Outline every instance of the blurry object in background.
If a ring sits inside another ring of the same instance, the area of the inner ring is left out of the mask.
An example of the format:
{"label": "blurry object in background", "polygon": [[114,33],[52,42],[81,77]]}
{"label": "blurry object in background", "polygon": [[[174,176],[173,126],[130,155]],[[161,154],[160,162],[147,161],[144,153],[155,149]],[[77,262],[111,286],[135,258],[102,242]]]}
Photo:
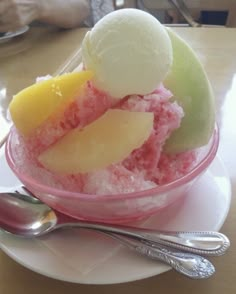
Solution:
{"label": "blurry object in background", "polygon": [[[175,24],[177,23],[184,22],[190,25],[191,26],[198,26],[200,25],[196,22],[195,22],[190,13],[187,7],[183,1],[181,0],[128,0],[124,0],[124,7],[133,7],[146,11],[150,13],[157,18],[161,23],[170,24]],[[117,3],[120,0],[116,0]],[[181,21],[181,17],[182,15],[182,19]]]}
{"label": "blurry object in background", "polygon": [[121,9],[125,7],[125,0],[113,0],[113,4],[115,9]]}
{"label": "blurry object in background", "polygon": [[202,10],[200,16],[200,20],[199,18],[200,23],[204,24],[215,25],[226,25],[229,12],[227,11],[206,11]]}
{"label": "blurry object in background", "polygon": [[29,26],[25,26],[23,27],[18,29],[18,30],[6,32],[7,33],[0,33],[0,44],[3,43],[4,43],[10,40],[15,37],[19,36],[25,33],[29,30]]}
{"label": "blurry object in background", "polygon": [[178,12],[182,17],[189,25],[193,27],[197,27],[201,26],[201,24],[195,21],[192,16],[187,6],[186,6],[184,1],[180,0],[168,0],[170,4],[174,7],[175,7]]}
{"label": "blurry object in background", "polygon": [[124,0],[124,7],[135,7],[149,12],[158,18],[161,22],[165,23],[176,24],[188,24],[192,26],[197,26],[197,23],[209,25],[224,25],[230,27],[236,27],[236,1],[234,0],[168,0]]}
{"label": "blurry object in background", "polygon": [[72,28],[80,26],[87,17],[89,16],[90,12],[89,0],[72,0],[68,1],[60,0],[52,0],[48,1],[42,0],[0,0],[0,32],[14,31],[26,25],[30,24],[34,21],[38,21],[63,28]]}
{"label": "blurry object in background", "polygon": [[110,12],[111,12],[115,10],[115,5],[117,1],[113,2],[113,0],[90,0],[91,6],[92,24],[93,25],[98,21],[104,16]]}

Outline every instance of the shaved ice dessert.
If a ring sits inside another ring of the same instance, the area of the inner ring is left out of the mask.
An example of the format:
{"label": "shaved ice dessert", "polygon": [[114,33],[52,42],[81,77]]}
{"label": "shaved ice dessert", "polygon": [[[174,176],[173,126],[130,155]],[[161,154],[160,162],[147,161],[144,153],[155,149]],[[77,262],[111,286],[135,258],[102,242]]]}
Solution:
{"label": "shaved ice dessert", "polygon": [[154,17],[145,12],[134,9],[123,9],[109,14],[96,24],[94,28],[86,34],[82,46],[83,70],[79,72],[67,73],[61,76],[45,78],[15,95],[10,105],[10,111],[14,126],[10,135],[12,157],[17,164],[18,173],[28,175],[43,185],[62,190],[91,195],[106,195],[139,192],[171,183],[184,176],[194,169],[199,160],[199,149],[208,143],[214,131],[214,99],[210,85],[203,69],[192,49],[172,31],[163,27]]}
{"label": "shaved ice dessert", "polygon": [[[81,96],[71,103],[62,114],[57,117],[58,112],[53,119],[51,117],[29,135],[25,136],[16,131],[14,137],[16,144],[15,156],[19,158],[18,162],[22,165],[21,170],[25,173],[26,169],[38,177],[56,187],[92,194],[124,193],[138,191],[154,187],[174,180],[189,171],[194,166],[196,151],[188,151],[174,156],[161,153],[166,140],[174,130],[178,128],[184,114],[182,109],[176,102],[170,103],[171,93],[162,86],[157,89],[151,94],[143,96],[133,95],[117,102],[110,97],[94,91],[87,84],[85,99],[81,104]],[[71,150],[62,149],[56,156],[50,147],[57,146],[56,142],[61,142],[70,136],[72,129],[82,133],[85,129],[109,113],[111,117],[118,116],[112,127],[110,119],[91,135],[96,145],[91,151],[88,142],[84,149],[77,145],[75,158],[71,156],[74,151],[76,137],[68,146]],[[132,140],[132,134],[137,132],[143,136],[141,129],[143,126],[145,138],[141,138],[140,147],[128,149],[118,162],[113,163],[105,162],[105,158],[116,148],[122,149],[122,139],[126,137],[124,144]],[[79,165],[82,159],[86,160],[86,153],[89,157],[93,155],[104,162],[103,166],[94,167],[96,158],[92,163],[93,167],[80,171]],[[98,139],[105,135],[104,142],[107,138],[107,150],[99,150]],[[135,116],[133,126],[126,124],[131,111]],[[170,159],[176,167],[170,174],[171,167],[169,163]],[[145,127],[146,120],[143,115],[149,115],[148,127]],[[127,118],[124,118],[124,126],[122,129],[122,115],[127,114]],[[66,170],[65,161],[71,161],[68,165],[68,170]],[[61,166],[55,166],[56,161]],[[117,123],[119,128],[115,128]]]}

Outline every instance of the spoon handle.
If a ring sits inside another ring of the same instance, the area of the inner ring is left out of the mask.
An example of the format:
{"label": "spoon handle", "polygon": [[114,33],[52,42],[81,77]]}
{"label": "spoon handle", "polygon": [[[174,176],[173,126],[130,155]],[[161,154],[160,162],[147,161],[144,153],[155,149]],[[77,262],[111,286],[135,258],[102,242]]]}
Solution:
{"label": "spoon handle", "polygon": [[214,274],[215,270],[214,266],[208,260],[201,256],[195,255],[191,253],[175,252],[168,249],[164,247],[156,247],[154,248],[137,240],[123,236],[111,233],[104,233],[107,235],[117,240],[122,244],[126,246],[130,249],[135,251],[142,255],[152,259],[161,261],[169,265],[178,272],[190,278],[195,279],[202,279],[207,278]]}
{"label": "spoon handle", "polygon": [[91,229],[99,231],[114,233],[121,235],[135,238],[152,247],[163,245],[167,247],[203,255],[216,256],[223,255],[230,246],[230,242],[226,236],[218,232],[207,231],[185,232],[176,232],[160,231],[145,229],[141,229],[133,227],[111,225],[98,223],[83,222],[77,221],[79,222],[64,224],[66,223],[60,225],[65,226],[77,226],[83,228]]}
{"label": "spoon handle", "polygon": [[228,238],[224,235],[218,232],[209,231],[183,232],[157,232],[154,231],[150,232],[141,232],[139,237],[144,239],[143,240],[151,245],[155,246],[155,243],[161,244],[168,247],[174,248],[178,250],[182,250],[193,253],[204,255],[214,256],[218,256],[223,255],[230,246],[230,242]]}

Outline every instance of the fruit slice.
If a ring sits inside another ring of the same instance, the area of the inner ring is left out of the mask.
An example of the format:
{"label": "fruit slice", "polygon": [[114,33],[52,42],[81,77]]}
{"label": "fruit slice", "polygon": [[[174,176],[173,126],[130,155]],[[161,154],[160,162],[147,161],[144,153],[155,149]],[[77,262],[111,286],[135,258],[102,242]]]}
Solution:
{"label": "fruit slice", "polygon": [[110,109],[98,119],[81,130],[75,129],[71,131],[55,144],[49,148],[38,157],[43,166],[52,171],[58,173],[66,174],[91,172],[92,171],[103,168],[111,164],[119,162],[126,158],[133,150],[138,148],[148,139],[153,127],[153,113],[141,112],[132,112],[124,110]]}
{"label": "fruit slice", "polygon": [[9,106],[10,113],[13,121],[17,129],[24,135],[28,135],[45,121],[52,114],[59,109],[63,109],[67,104],[69,102],[75,98],[78,93],[82,90],[83,86],[93,75],[91,71],[84,71],[82,72],[70,73],[37,83],[23,90],[14,96]]}
{"label": "fruit slice", "polygon": [[170,71],[163,84],[174,93],[174,99],[183,107],[185,114],[180,127],[171,136],[165,145],[165,151],[172,153],[180,152],[202,146],[207,144],[212,134],[215,122],[215,108],[213,92],[205,72],[199,60],[191,48],[179,37],[171,30],[169,28],[168,32],[172,42],[173,50],[173,63]]}

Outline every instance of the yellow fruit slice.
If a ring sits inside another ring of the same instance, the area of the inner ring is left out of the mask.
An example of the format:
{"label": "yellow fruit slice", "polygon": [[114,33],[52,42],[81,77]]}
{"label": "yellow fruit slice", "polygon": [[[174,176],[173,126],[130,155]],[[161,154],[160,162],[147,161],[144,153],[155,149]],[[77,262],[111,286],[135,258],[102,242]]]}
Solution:
{"label": "yellow fruit slice", "polygon": [[133,150],[139,148],[148,139],[153,127],[153,113],[141,112],[132,112],[124,110],[110,109],[101,117],[81,130],[75,129],[71,131],[54,145],[50,147],[44,152],[38,158],[44,167],[54,172],[63,174],[84,173],[107,167],[111,164],[119,162],[126,158]]}
{"label": "yellow fruit slice", "polygon": [[84,71],[80,72],[70,73],[43,81],[26,88],[14,96],[9,106],[10,113],[13,121],[17,129],[25,136],[30,135],[32,131],[41,125],[51,114],[64,107],[80,93],[83,88],[82,86],[89,80],[90,80],[93,75],[92,71]]}

